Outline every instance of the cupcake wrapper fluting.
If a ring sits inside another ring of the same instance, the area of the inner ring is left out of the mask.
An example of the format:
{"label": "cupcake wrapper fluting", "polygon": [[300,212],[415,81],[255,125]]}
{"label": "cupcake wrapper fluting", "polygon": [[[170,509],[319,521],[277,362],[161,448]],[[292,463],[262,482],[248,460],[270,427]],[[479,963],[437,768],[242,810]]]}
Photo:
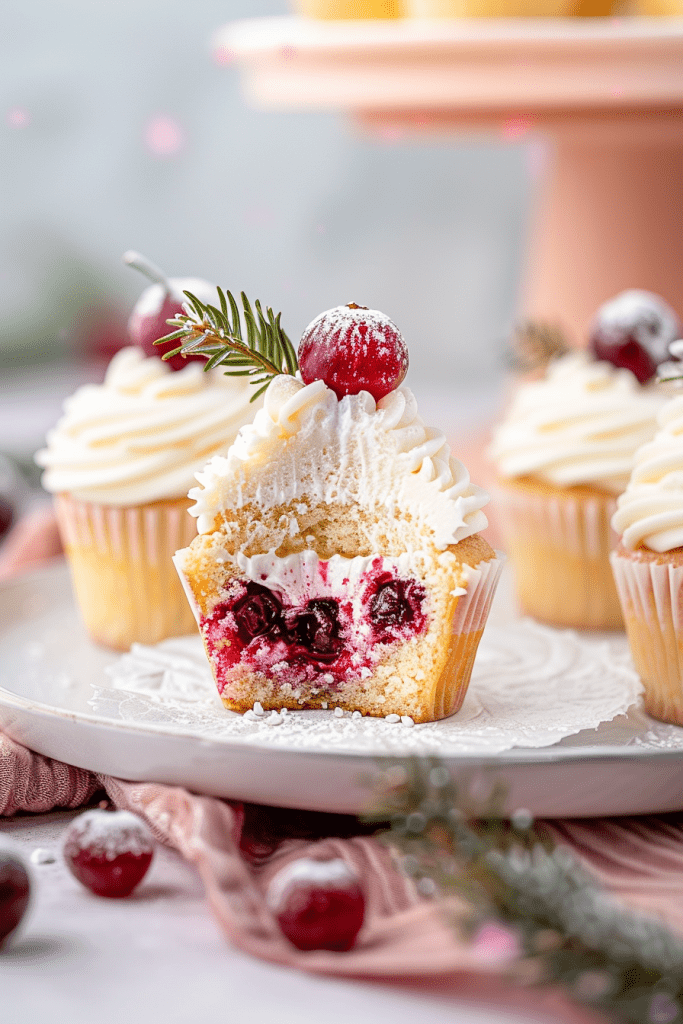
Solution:
{"label": "cupcake wrapper fluting", "polygon": [[608,557],[617,539],[609,523],[617,505],[610,495],[531,493],[519,488],[501,486],[495,494],[501,515],[501,527],[514,573],[518,597],[523,613],[553,625],[577,628],[610,629],[623,628],[623,620]]}
{"label": "cupcake wrapper fluting", "polygon": [[683,566],[647,561],[639,561],[614,552],[611,557],[615,581],[623,610],[629,644],[634,662],[645,688],[644,697],[645,708],[652,717],[683,726]]}
{"label": "cupcake wrapper fluting", "polygon": [[62,493],[55,500],[58,520],[71,571],[74,589],[86,627],[94,640],[113,649],[128,650],[133,642],[152,644],[171,636],[194,633],[196,626],[172,562],[174,552],[190,543],[196,533],[196,522],[187,512],[190,502],[186,499],[163,501],[148,505],[128,507],[107,506],[80,501]]}

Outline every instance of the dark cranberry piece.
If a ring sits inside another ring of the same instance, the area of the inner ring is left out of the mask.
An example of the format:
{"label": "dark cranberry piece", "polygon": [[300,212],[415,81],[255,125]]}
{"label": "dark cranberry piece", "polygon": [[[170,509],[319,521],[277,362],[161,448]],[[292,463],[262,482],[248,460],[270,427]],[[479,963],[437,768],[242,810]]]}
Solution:
{"label": "dark cranberry piece", "polygon": [[642,385],[654,377],[658,366],[669,358],[668,345],[680,336],[680,328],[675,313],[661,298],[648,292],[632,290],[622,293],[603,305],[598,311],[590,338],[590,349],[597,359],[608,361],[616,367],[630,370]]}
{"label": "dark cranberry piece", "polygon": [[233,608],[233,613],[236,621],[238,634],[243,643],[247,644],[256,637],[280,632],[282,620],[282,605],[274,593],[262,585],[251,582],[247,586],[247,593],[237,601]]}
{"label": "dark cranberry piece", "polygon": [[337,951],[348,951],[354,944],[363,922],[365,909],[364,895],[355,872],[340,859],[326,862],[319,862],[303,858],[290,864],[273,877],[268,888],[267,899],[286,938],[297,948],[303,950],[323,949]]}
{"label": "dark cranberry piece", "polygon": [[297,641],[307,652],[313,660],[324,662],[333,662],[339,655],[344,644],[340,636],[337,601],[330,599],[314,599],[307,602],[306,611],[297,615],[295,628]]}
{"label": "dark cranberry piece", "polygon": [[0,851],[0,949],[4,942],[18,926],[28,906],[30,895],[30,886],[29,877],[25,868],[19,858],[6,851]]}
{"label": "dark cranberry piece", "polygon": [[378,638],[391,638],[395,631],[410,623],[416,625],[417,629],[421,628],[423,616],[422,605],[425,595],[424,587],[415,580],[395,579],[387,574],[379,579],[375,591],[370,601],[370,618]]}
{"label": "dark cranberry piece", "polygon": [[354,395],[365,389],[377,401],[399,386],[406,374],[408,367],[408,352],[406,344],[396,325],[384,313],[351,303],[346,306],[338,306],[321,314],[304,330],[298,350],[298,360],[303,381],[307,384],[320,379],[341,398],[345,395]]}

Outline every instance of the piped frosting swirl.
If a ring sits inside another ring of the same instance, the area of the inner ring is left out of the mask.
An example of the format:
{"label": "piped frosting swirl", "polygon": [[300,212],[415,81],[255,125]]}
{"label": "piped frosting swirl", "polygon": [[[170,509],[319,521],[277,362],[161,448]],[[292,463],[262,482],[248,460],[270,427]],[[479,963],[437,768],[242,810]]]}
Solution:
{"label": "piped frosting swirl", "polygon": [[332,504],[358,504],[369,509],[382,509],[389,515],[405,511],[431,531],[435,547],[442,549],[482,530],[488,523],[481,509],[489,501],[486,492],[471,483],[467,469],[452,456],[444,434],[426,426],[417,413],[417,402],[409,389],[402,386],[377,402],[366,391],[339,399],[320,379],[306,386],[294,377],[284,375],[273,380],[266,393],[264,406],[252,423],[242,428],[227,456],[214,458],[197,477],[200,485],[189,493],[196,503],[190,511],[197,516],[199,533],[212,531],[217,514],[253,503],[265,509],[297,501]]}
{"label": "piped frosting swirl", "polygon": [[252,390],[239,379],[226,377],[219,371],[206,373],[200,362],[191,362],[175,373],[158,357],[147,358],[140,348],[128,347],[119,351],[110,362],[103,384],[82,386],[64,404],[64,414],[47,437],[47,447],[36,454],[36,462],[45,468],[42,485],[52,493],[68,492],[82,500],[117,506],[135,505],[163,499],[183,497],[194,481],[194,474],[214,455],[228,450],[240,426],[249,421],[261,403],[249,405]]}
{"label": "piped frosting swirl", "polygon": [[495,431],[489,454],[503,478],[530,476],[558,486],[592,485],[618,495],[626,487],[633,464],[633,456],[638,447],[652,438],[656,430],[656,416],[664,400],[656,390],[642,387],[628,370],[617,369],[607,362],[595,361],[583,352],[572,352],[552,362],[544,379],[521,386],[504,421]]}
{"label": "piped frosting swirl", "polygon": [[612,520],[613,527],[622,537],[623,546],[632,550],[642,545],[656,552],[665,552],[683,546],[683,395],[678,395],[668,401],[661,410],[658,419],[660,429],[652,441],[644,445],[636,452],[634,469],[625,492],[617,500],[617,510]]}

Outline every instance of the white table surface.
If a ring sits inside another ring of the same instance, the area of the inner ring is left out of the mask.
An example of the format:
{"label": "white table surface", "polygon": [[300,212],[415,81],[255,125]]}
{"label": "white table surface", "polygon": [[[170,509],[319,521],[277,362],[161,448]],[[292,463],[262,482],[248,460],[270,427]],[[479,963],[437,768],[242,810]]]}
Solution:
{"label": "white table surface", "polygon": [[[340,1024],[526,1024],[533,1024],[530,1016],[443,997],[412,993],[386,986],[315,977],[255,960],[228,945],[205,904],[201,884],[194,869],[171,851],[158,847],[151,870],[133,897],[117,902],[94,897],[77,883],[59,858],[52,864],[30,865],[34,879],[33,900],[27,918],[11,944],[0,955],[0,1019],[5,1024],[182,1024]],[[0,835],[19,843],[27,860],[36,847],[58,851],[60,836],[73,813],[0,819]],[[532,1018],[539,1024],[551,1024],[546,1014]]]}

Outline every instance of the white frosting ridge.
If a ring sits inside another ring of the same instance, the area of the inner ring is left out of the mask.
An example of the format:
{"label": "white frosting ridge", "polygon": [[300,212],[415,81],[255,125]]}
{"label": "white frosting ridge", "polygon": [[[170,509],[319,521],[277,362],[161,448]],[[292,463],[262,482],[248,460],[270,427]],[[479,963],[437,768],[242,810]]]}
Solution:
{"label": "white frosting ridge", "polygon": [[194,475],[213,455],[228,450],[240,426],[252,418],[261,403],[249,404],[251,388],[240,379],[226,377],[219,371],[205,372],[202,363],[194,361],[175,373],[158,357],[147,358],[141,349],[127,346],[116,354],[109,365],[103,385],[84,385],[65,401],[63,416],[47,437],[47,447],[36,455],[36,462],[45,468],[43,487],[54,493],[68,492],[83,500],[118,506],[135,505],[157,500],[183,497],[194,481]]}
{"label": "white frosting ridge", "polygon": [[197,477],[200,486],[190,492],[200,533],[212,531],[218,513],[254,503],[265,509],[297,501],[331,504],[357,504],[370,510],[382,510],[391,517],[398,511],[408,512],[433,533],[434,544],[442,549],[486,528],[487,520],[481,510],[488,500],[486,492],[471,483],[467,469],[452,456],[443,433],[427,427],[417,413],[416,400],[408,388],[398,388],[376,403],[366,391],[340,399],[320,380],[305,386],[293,376],[276,377],[268,388],[263,409],[258,412],[252,424],[243,428],[226,457],[215,457]]}
{"label": "white frosting ridge", "polygon": [[623,491],[629,479],[635,451],[655,435],[657,414],[665,399],[655,388],[642,387],[628,370],[615,368],[609,363],[594,360],[584,352],[572,352],[551,363],[545,378],[521,386],[504,421],[495,431],[489,454],[503,478],[531,476],[559,486],[594,485],[615,494]]}
{"label": "white frosting ridge", "polygon": [[683,395],[677,395],[666,403],[660,412],[658,419],[660,428],[653,440],[641,447],[635,454],[635,466],[626,490],[617,500],[617,511],[612,520],[613,528],[621,534],[624,546],[630,550],[642,545],[656,552],[665,552],[683,546]]}

